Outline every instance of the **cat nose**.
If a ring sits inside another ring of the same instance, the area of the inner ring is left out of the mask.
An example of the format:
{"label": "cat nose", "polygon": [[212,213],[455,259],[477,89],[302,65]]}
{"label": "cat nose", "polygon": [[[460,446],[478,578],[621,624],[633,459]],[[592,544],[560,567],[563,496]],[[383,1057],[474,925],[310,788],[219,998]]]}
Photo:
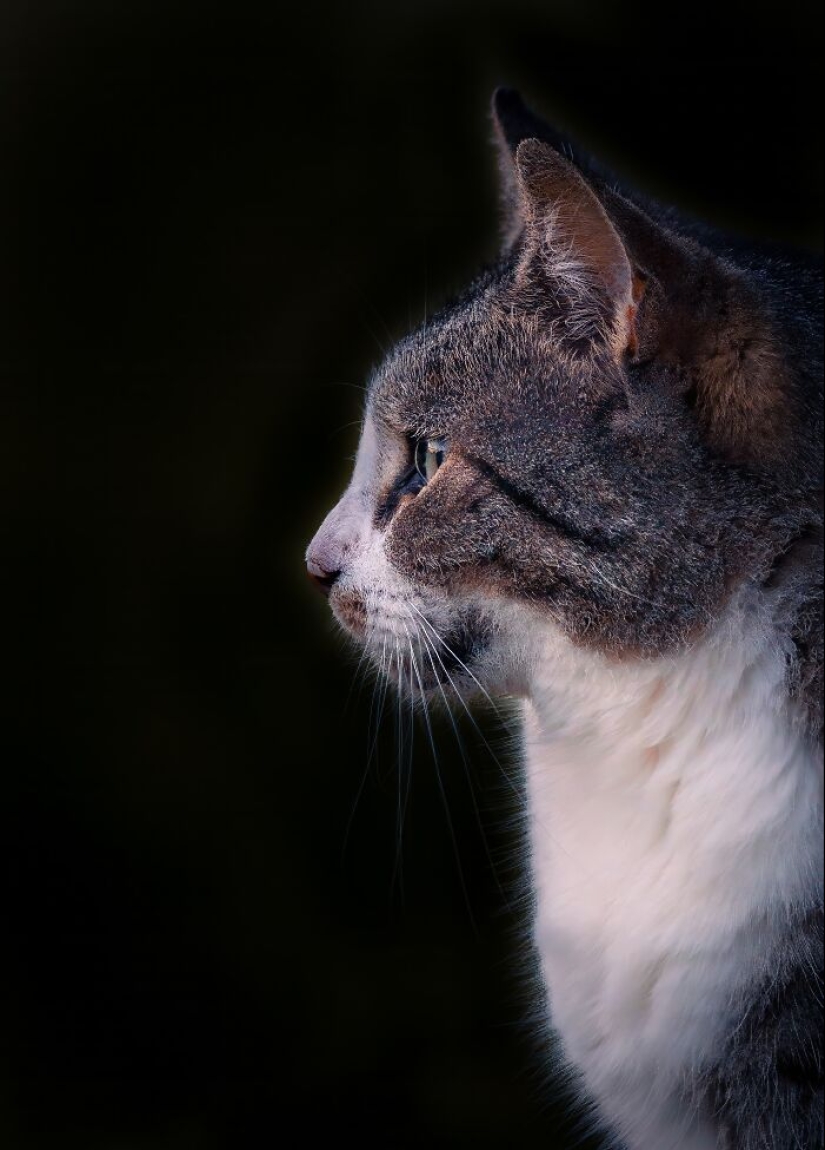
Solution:
{"label": "cat nose", "polygon": [[324,595],[328,596],[341,574],[340,570],[329,571],[311,557],[307,557],[307,572],[309,577]]}
{"label": "cat nose", "polygon": [[308,575],[322,593],[328,596],[336,583],[348,569],[350,556],[356,539],[357,515],[351,498],[345,495],[326,517],[307,548],[306,563]]}

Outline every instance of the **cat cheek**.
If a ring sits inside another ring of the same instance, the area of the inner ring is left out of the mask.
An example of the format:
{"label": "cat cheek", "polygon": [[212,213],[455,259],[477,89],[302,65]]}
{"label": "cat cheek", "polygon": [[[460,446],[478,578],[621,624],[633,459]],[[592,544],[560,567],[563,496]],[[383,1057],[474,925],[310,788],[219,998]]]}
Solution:
{"label": "cat cheek", "polygon": [[425,578],[437,574],[441,566],[441,555],[443,548],[443,541],[437,524],[430,517],[420,514],[418,508],[411,507],[395,518],[385,544],[385,554],[390,564],[408,578]]}
{"label": "cat cheek", "polygon": [[394,514],[396,519],[403,514],[414,505],[419,496],[419,492],[409,492],[401,495],[398,499]]}

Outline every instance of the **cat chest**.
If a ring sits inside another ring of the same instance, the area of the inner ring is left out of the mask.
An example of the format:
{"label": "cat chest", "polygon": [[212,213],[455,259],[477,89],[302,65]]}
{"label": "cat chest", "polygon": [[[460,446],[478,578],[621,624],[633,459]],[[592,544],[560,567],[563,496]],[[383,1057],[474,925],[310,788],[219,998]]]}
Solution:
{"label": "cat chest", "polygon": [[[644,1075],[670,1067],[673,1074],[711,1052],[722,1023],[720,1005],[728,996],[750,942],[744,922],[737,931],[725,919],[731,912],[731,899],[701,865],[694,872],[688,851],[679,859],[651,842],[666,814],[660,810],[625,812],[625,817],[590,802],[562,826],[554,819],[548,843],[546,823],[533,819],[533,861],[537,898],[535,937],[550,998],[553,1019],[571,1059],[597,1074],[600,1068],[621,1067],[623,1074],[633,1065]],[[646,854],[637,848],[640,837],[649,840]]]}
{"label": "cat chest", "polygon": [[628,1082],[637,1079],[646,1092],[655,1080],[682,1081],[687,1069],[710,1059],[732,1021],[732,1005],[770,953],[775,904],[798,897],[817,847],[817,771],[806,751],[774,718],[721,725],[710,738],[706,728],[672,733],[653,748],[635,737],[632,721],[624,741],[614,729],[612,738],[541,732],[535,714],[527,718],[527,753],[530,839],[536,902],[535,938],[549,995],[552,1019],[570,1057],[597,1093],[620,1088],[628,1097]]}

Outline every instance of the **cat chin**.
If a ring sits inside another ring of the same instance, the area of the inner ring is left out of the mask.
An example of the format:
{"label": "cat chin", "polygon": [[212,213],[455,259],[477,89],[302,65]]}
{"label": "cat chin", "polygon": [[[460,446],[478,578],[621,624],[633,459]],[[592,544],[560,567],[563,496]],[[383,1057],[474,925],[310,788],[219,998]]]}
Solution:
{"label": "cat chin", "polygon": [[362,595],[351,589],[346,590],[333,588],[329,602],[334,616],[343,629],[353,638],[362,644],[367,639],[369,626],[369,616],[366,603]]}
{"label": "cat chin", "polygon": [[370,630],[366,646],[373,663],[380,675],[387,679],[404,699],[414,706],[425,702],[427,706],[440,704],[451,705],[467,700],[479,691],[473,670],[465,664],[461,666],[443,649],[440,653],[433,643],[423,642],[418,638],[387,628],[378,627]]}
{"label": "cat chin", "polygon": [[390,681],[401,696],[408,702],[414,705],[424,702],[429,706],[441,698],[439,687],[440,683],[422,653],[410,654],[399,649],[384,657],[379,669],[386,679]]}
{"label": "cat chin", "polygon": [[423,594],[408,586],[366,586],[345,580],[332,588],[328,602],[339,625],[367,654],[380,675],[384,676],[408,703],[460,707],[470,702],[529,694],[527,653],[535,644],[539,621],[518,602],[474,596],[451,602],[438,593]]}
{"label": "cat chin", "polygon": [[424,667],[416,654],[417,669],[411,659],[402,655],[401,659],[384,669],[383,673],[405,705],[414,711],[461,711],[470,703],[485,699],[486,691],[478,679],[472,677],[472,672],[450,673],[449,677],[439,670],[438,675],[428,666]]}

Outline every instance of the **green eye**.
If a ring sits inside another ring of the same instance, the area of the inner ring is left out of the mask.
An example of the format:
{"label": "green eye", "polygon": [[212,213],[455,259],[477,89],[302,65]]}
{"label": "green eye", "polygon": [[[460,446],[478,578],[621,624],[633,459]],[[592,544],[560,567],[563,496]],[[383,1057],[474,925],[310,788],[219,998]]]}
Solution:
{"label": "green eye", "polygon": [[416,469],[426,484],[430,482],[446,458],[446,448],[443,441],[436,439],[419,440],[416,445],[415,462]]}

